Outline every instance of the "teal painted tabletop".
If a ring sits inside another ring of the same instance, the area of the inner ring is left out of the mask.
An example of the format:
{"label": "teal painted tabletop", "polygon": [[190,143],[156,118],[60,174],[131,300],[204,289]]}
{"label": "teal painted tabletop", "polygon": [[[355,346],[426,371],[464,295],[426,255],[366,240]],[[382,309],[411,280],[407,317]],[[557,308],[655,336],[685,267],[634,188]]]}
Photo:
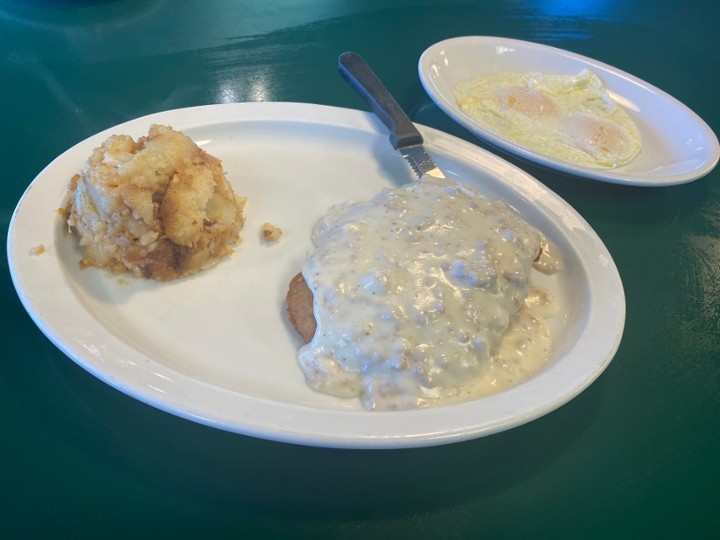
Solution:
{"label": "teal painted tabletop", "polygon": [[[514,429],[464,442],[423,448],[384,450],[346,450],[275,442],[212,428],[162,411],[112,388],[69,359],[46,338],[23,308],[11,280],[7,255],[0,258],[2,307],[0,370],[0,537],[15,538],[712,538],[720,531],[720,169],[685,185],[644,188],[579,179],[502,155],[557,193],[583,216],[607,246],[622,277],[627,305],[625,330],[613,362],[589,388],[553,412]],[[0,216],[4,240],[18,199],[43,168],[71,146],[107,128],[141,116],[170,109],[229,102],[303,102],[367,110],[336,72],[337,55],[351,49],[365,57],[413,120],[489,149],[435,106],[418,80],[417,63],[422,51],[438,41],[455,36],[488,35],[522,39],[569,50],[619,68],[667,92],[696,112],[717,133],[720,128],[720,3],[701,0],[578,0],[446,1],[420,0],[196,0],[0,1],[0,151],[1,159]]]}

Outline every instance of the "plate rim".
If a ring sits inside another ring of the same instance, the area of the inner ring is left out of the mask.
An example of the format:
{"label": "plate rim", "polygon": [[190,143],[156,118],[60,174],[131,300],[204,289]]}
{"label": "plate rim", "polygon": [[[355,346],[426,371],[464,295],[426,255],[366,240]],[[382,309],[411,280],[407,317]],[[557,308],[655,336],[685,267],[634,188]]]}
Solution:
{"label": "plate rim", "polygon": [[[684,184],[703,178],[715,168],[720,160],[720,143],[716,134],[700,116],[678,99],[654,85],[618,68],[587,56],[554,46],[520,39],[486,35],[467,35],[453,37],[436,42],[425,49],[419,57],[417,68],[421,84],[429,97],[441,110],[457,123],[488,144],[526,160],[547,168],[583,178],[611,183],[641,187],[660,187]],[[577,165],[537,153],[511,140],[495,134],[467,116],[456,107],[453,101],[438,90],[430,73],[431,55],[435,54],[444,46],[471,42],[480,43],[504,43],[556,54],[579,62],[627,80],[648,92],[656,95],[671,103],[693,121],[709,142],[708,154],[702,167],[681,173],[653,177],[636,173],[624,173],[623,168],[609,169],[599,169]]]}
{"label": "plate rim", "polygon": [[[613,316],[604,354],[570,391],[545,400],[538,406],[524,405],[523,413],[478,425],[473,419],[480,401],[487,404],[501,396],[523,400],[522,385],[481,400],[416,411],[376,412],[318,409],[301,405],[290,405],[214,386],[214,390],[228,400],[221,410],[209,412],[196,404],[178,403],[162,394],[167,389],[157,372],[142,373],[160,386],[153,390],[141,382],[118,380],[116,372],[105,371],[91,358],[83,357],[69,338],[58,333],[57,324],[45,319],[23,283],[18,258],[27,256],[19,252],[17,222],[32,192],[40,189],[48,174],[57,163],[83,148],[95,145],[117,130],[132,134],[130,127],[142,126],[145,132],[149,122],[175,116],[185,118],[172,126],[180,130],[209,125],[202,117],[209,115],[218,118],[215,123],[238,122],[250,120],[284,121],[288,119],[315,124],[319,116],[325,122],[384,135],[384,129],[372,114],[351,109],[302,103],[274,102],[254,102],[208,105],[163,111],[139,117],[106,129],[79,142],[58,156],[41,171],[23,193],[13,213],[8,231],[7,252],[11,277],[21,302],[36,325],[60,351],[97,378],[126,394],[156,408],[183,418],[227,431],[265,439],[311,446],[362,449],[423,447],[474,439],[521,425],[548,413],[571,400],[591,384],[609,366],[620,344],[625,324],[625,297],[618,269],[599,236],[576,211],[556,194],[526,172],[497,156],[461,139],[432,128],[419,126],[431,142],[430,150],[435,140],[446,143],[458,153],[470,152],[474,158],[501,166],[510,175],[539,189],[556,204],[560,204],[575,224],[584,224],[586,233],[607,260],[607,274],[602,278],[613,284],[615,294]],[[352,429],[342,433],[323,431],[323,422],[310,422],[312,428],[299,429],[295,423],[287,420],[288,415],[308,413],[308,409],[323,418],[339,419]],[[372,430],[386,418],[411,424],[414,431],[399,433]],[[192,391],[205,399],[209,384],[176,371],[176,379],[191,383]],[[444,419],[451,414],[462,421],[454,421],[451,429],[428,431],[422,427],[444,425]],[[227,407],[244,405],[249,418],[228,417]],[[258,409],[264,413],[269,411],[273,421],[256,419]],[[160,372],[170,370],[169,366],[161,366]],[[539,382],[547,374],[536,377]]]}

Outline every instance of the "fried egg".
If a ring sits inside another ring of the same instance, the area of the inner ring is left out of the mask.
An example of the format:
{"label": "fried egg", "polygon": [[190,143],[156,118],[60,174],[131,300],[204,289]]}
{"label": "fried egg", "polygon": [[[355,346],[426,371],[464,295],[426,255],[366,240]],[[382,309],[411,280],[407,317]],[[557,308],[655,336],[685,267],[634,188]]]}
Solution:
{"label": "fried egg", "polygon": [[627,164],[639,154],[642,148],[641,137],[637,126],[621,106],[612,99],[598,76],[590,70],[584,70],[575,75],[545,75],[534,73],[497,73],[478,77],[457,86],[455,92],[457,103],[463,112],[498,135],[543,154],[582,166],[612,168]]}

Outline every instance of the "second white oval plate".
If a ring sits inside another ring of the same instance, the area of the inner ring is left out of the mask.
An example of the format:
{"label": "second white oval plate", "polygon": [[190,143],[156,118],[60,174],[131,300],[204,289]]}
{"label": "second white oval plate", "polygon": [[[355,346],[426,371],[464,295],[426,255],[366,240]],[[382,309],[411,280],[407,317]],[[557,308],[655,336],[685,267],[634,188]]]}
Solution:
{"label": "second white oval plate", "polygon": [[[703,177],[716,166],[720,157],[720,147],[716,135],[702,119],[685,105],[661,90],[627,73],[595,60],[557,48],[514,39],[485,36],[466,36],[441,41],[428,48],[420,57],[418,69],[421,82],[431,99],[448,115],[478,137],[503,150],[544,166],[579,176],[613,183],[643,186],[665,186],[686,183]],[[540,154],[494,133],[461,111],[455,100],[454,89],[459,84],[481,75],[503,72],[538,72],[544,74],[575,74],[584,69],[591,69],[601,78],[612,98],[622,106],[638,125],[642,138],[643,150],[631,163],[612,169],[583,167]]]}
{"label": "second white oval plate", "polygon": [[[490,196],[503,199],[559,245],[565,261],[564,271],[552,276],[537,275],[558,297],[562,312],[550,320],[554,339],[553,356],[537,376],[507,391],[459,405],[398,412],[366,412],[357,400],[344,400],[312,391],[306,384],[295,357],[301,341],[285,320],[285,296],[290,278],[300,270],[309,249],[312,226],[333,204],[371,198],[384,188],[413,180],[410,167],[390,145],[385,127],[371,114],[317,105],[282,103],[239,103],[167,111],[127,122],[86,139],[58,157],[29,186],[14,212],[8,237],[8,256],[11,274],[20,299],[38,326],[60,350],[103,381],[155,407],[204,424],[252,436],[309,445],[355,448],[382,448],[436,445],[483,436],[528,422],[566,403],[594,381],[610,362],[621,340],[625,317],[625,300],[621,281],[610,254],[592,229],[567,203],[520,169],[476,146],[436,130],[421,127],[428,148],[448,175],[471,183]],[[111,275],[97,268],[80,269],[79,245],[58,214],[72,175],[79,171],[93,150],[112,134],[144,135],[152,123],[166,124],[184,132],[221,161],[237,193],[248,197],[243,242],[234,254],[210,269],[191,277],[167,283]],[[266,220],[284,229],[283,239],[272,245],[262,243],[260,229]]]}

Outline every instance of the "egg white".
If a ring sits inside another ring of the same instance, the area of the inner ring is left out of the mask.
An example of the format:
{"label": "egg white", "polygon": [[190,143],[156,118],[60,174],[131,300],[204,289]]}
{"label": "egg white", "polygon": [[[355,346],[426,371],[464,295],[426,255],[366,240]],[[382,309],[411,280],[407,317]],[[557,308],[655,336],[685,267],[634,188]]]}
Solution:
{"label": "egg white", "polygon": [[498,73],[478,77],[457,86],[455,96],[462,111],[500,136],[514,141],[534,151],[582,166],[613,168],[629,163],[642,151],[641,137],[637,126],[624,110],[609,95],[598,76],[589,69],[574,75],[546,75],[531,73]]}

